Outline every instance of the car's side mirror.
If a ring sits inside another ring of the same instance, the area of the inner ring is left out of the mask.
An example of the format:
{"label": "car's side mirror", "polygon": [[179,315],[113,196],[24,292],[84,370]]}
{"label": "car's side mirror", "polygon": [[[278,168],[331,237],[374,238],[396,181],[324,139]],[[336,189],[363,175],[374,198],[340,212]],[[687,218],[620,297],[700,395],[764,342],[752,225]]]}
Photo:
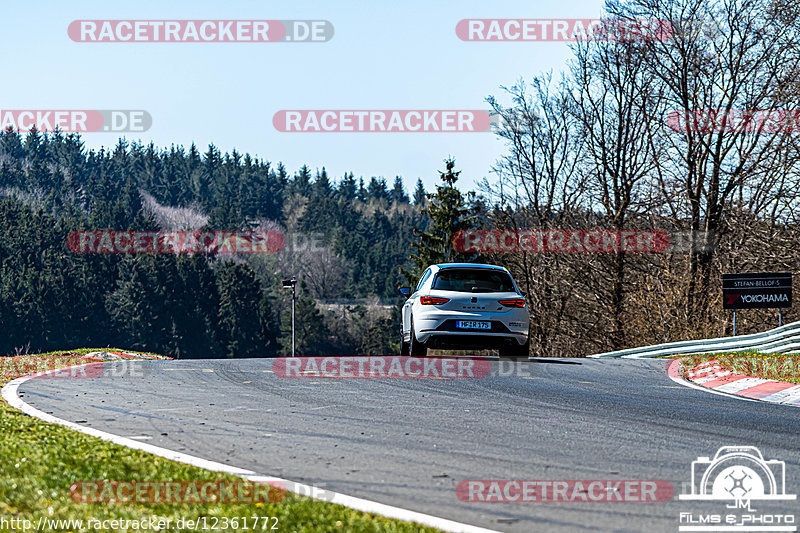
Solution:
{"label": "car's side mirror", "polygon": [[399,292],[401,292],[399,293],[406,297],[408,297],[411,293],[411,289],[408,287],[402,287],[398,288]]}

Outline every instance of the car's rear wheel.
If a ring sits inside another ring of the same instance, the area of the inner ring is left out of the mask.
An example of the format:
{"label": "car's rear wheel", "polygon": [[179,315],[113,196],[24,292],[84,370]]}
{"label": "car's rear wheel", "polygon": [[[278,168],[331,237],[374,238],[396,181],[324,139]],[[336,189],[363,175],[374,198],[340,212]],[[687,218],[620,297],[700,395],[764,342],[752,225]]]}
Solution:
{"label": "car's rear wheel", "polygon": [[520,345],[515,342],[509,346],[504,346],[500,348],[500,357],[505,359],[522,360],[526,360],[529,358],[530,338],[522,345]]}
{"label": "car's rear wheel", "polygon": [[405,341],[404,337],[404,333],[401,329],[401,356],[408,356],[409,354],[409,343]]}
{"label": "car's rear wheel", "polygon": [[412,316],[410,326],[410,341],[409,352],[411,356],[425,356],[427,353],[427,348],[424,343],[419,342],[415,335],[414,325]]}

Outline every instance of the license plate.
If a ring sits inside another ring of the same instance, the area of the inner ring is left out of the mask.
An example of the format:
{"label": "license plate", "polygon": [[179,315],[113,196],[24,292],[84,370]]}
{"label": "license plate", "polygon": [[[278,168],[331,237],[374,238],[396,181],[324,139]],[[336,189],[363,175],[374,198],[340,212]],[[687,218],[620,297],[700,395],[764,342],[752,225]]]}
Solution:
{"label": "license plate", "polygon": [[485,321],[456,321],[456,328],[461,329],[474,329],[487,330],[491,329],[491,322]]}

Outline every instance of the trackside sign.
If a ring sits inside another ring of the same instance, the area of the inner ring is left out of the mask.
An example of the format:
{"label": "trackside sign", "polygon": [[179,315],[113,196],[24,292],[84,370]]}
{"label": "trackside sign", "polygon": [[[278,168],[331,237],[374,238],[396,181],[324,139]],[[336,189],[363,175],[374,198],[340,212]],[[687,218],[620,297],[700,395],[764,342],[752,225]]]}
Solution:
{"label": "trackside sign", "polygon": [[789,271],[781,273],[731,273],[722,275],[723,309],[783,308],[792,306],[792,275]]}

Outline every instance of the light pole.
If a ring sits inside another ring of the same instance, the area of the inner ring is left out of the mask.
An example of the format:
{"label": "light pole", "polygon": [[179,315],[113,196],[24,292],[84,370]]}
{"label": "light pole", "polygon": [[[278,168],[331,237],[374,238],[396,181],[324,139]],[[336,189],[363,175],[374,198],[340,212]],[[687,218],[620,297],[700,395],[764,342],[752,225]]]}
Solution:
{"label": "light pole", "polygon": [[287,279],[282,281],[283,288],[292,288],[292,357],[296,356],[295,355],[295,312],[296,290],[295,291],[296,284],[296,280],[293,276],[291,279]]}

